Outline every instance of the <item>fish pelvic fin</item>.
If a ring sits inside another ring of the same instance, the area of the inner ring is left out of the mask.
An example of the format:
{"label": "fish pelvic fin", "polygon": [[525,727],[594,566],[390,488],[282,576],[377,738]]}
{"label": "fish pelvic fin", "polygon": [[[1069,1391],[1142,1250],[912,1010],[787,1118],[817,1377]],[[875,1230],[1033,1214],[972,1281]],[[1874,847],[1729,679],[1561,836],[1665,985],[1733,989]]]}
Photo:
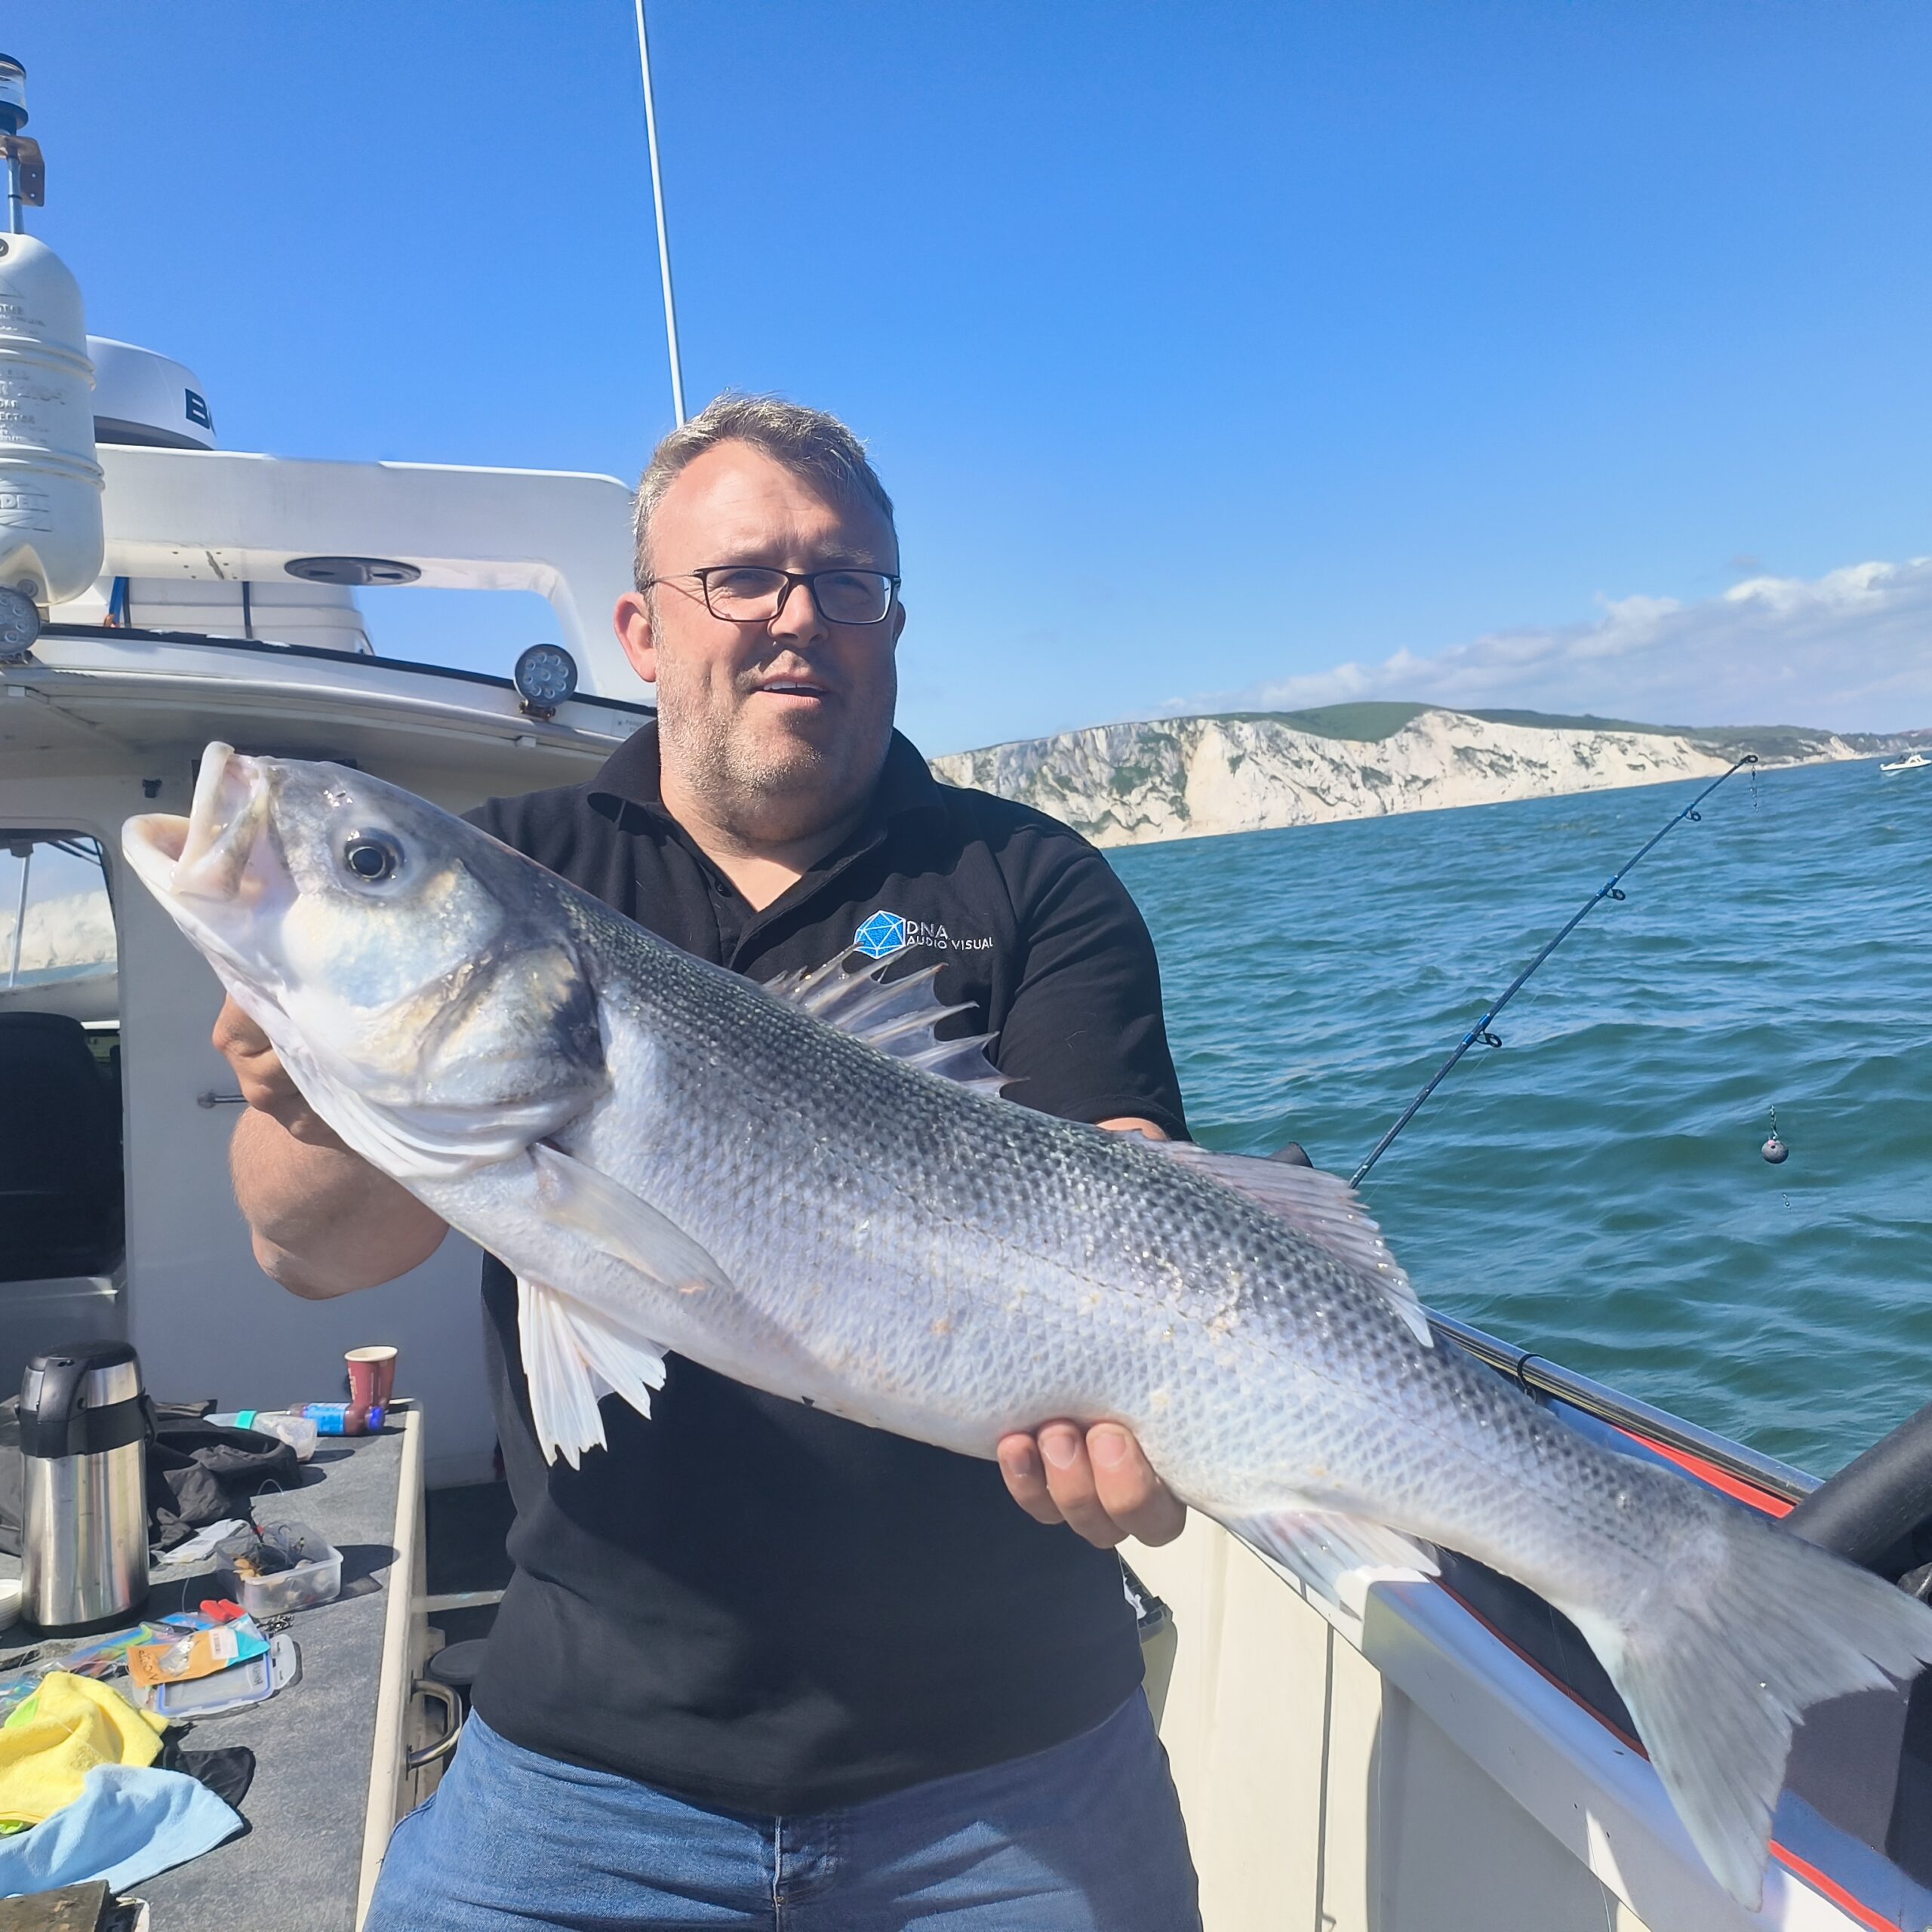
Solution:
{"label": "fish pelvic fin", "polygon": [[1693,1842],[1720,1884],[1749,1910],[1759,1907],[1772,1825],[1795,1725],[1807,1708],[1823,1700],[1912,1678],[1932,1657],[1932,1611],[1890,1583],[1734,1506],[1712,1499],[1708,1531],[1645,1592],[1639,1609],[1625,1622],[1573,1604],[1558,1604],[1584,1633],[1628,1707],[1649,1756]]}
{"label": "fish pelvic fin", "polygon": [[547,1461],[561,1456],[574,1469],[585,1451],[605,1446],[607,1439],[598,1402],[604,1394],[615,1393],[647,1418],[651,1414],[650,1392],[663,1386],[666,1371],[663,1353],[657,1345],[621,1334],[592,1311],[546,1285],[519,1278],[517,1284],[521,1348],[535,1433]]}
{"label": "fish pelvic fin", "polygon": [[1427,1549],[1399,1534],[1367,1519],[1310,1506],[1259,1517],[1224,1519],[1224,1527],[1243,1543],[1278,1563],[1325,1595],[1334,1597],[1338,1577],[1349,1571],[1397,1571],[1411,1577],[1438,1575],[1439,1568]]}
{"label": "fish pelvic fin", "polygon": [[1142,1143],[1232,1189],[1277,1216],[1307,1239],[1348,1264],[1380,1291],[1424,1348],[1435,1346],[1428,1316],[1409,1278],[1391,1254],[1380,1230],[1346,1181],[1320,1170],[1267,1158],[1214,1152],[1188,1142]]}
{"label": "fish pelvic fin", "polygon": [[765,984],[765,990],[887,1054],[992,1097],[998,1097],[1011,1080],[993,1066],[985,1050],[995,1036],[990,1033],[942,1040],[935,1033],[940,1022],[971,1008],[971,1003],[949,1006],[941,1004],[935,986],[939,964],[888,981],[881,978],[890,961],[876,961],[854,947],[817,969],[780,975]]}

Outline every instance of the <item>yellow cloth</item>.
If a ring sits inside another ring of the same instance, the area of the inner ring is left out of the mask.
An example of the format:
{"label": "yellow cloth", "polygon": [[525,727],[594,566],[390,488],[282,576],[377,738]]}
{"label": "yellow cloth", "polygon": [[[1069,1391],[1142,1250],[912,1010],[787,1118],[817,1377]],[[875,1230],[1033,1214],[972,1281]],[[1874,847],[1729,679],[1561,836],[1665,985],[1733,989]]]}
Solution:
{"label": "yellow cloth", "polygon": [[35,1694],[0,1725],[0,1820],[38,1823],[81,1795],[87,1771],[99,1764],[123,1764],[146,1767],[158,1755],[165,1718],[136,1709],[115,1690],[95,1681],[55,1672],[44,1678]]}

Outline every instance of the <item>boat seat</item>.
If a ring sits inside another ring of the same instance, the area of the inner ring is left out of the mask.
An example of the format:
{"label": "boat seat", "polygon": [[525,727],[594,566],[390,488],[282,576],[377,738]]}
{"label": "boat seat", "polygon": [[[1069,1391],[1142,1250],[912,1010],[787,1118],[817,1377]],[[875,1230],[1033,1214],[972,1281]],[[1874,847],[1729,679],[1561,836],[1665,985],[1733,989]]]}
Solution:
{"label": "boat seat", "polygon": [[122,1131],[118,1106],[78,1021],[63,1014],[0,1011],[0,1282],[105,1274],[118,1263],[123,1248]]}

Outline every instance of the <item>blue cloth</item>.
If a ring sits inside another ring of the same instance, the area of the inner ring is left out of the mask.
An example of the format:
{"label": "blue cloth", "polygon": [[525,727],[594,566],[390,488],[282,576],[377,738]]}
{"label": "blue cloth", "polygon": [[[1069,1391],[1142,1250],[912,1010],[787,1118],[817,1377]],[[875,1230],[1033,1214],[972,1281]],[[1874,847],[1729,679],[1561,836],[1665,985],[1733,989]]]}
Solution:
{"label": "blue cloth", "polygon": [[242,1817],[205,1786],[183,1774],[151,1768],[103,1764],[88,1770],[81,1795],[28,1831],[0,1840],[0,1897],[13,1897],[102,1878],[112,1891],[122,1890],[211,1850],[242,1827]]}
{"label": "blue cloth", "polygon": [[631,1780],[542,1757],[504,1740],[472,1713],[451,1768],[434,1797],[398,1823],[392,1838],[364,1932],[502,1932],[541,1926],[584,1932],[645,1932],[645,1928],[736,1928],[743,1932],[1198,1932],[1196,1887],[1176,1795],[1144,1697],[1137,1692],[1102,1725],[1049,1750],[813,1817],[758,1817],[708,1810]]}

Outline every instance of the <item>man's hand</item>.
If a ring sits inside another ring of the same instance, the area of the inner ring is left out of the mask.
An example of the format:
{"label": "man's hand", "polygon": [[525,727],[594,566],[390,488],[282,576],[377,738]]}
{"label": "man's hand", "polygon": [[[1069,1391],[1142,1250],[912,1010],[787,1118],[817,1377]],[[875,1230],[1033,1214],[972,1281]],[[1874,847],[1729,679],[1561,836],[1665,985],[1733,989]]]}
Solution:
{"label": "man's hand", "polygon": [[1101,1423],[1083,1431],[1073,1423],[1057,1420],[1031,1434],[1016,1432],[1002,1438],[997,1447],[998,1461],[1011,1495],[1029,1515],[1043,1524],[1066,1523],[1096,1547],[1110,1549],[1131,1537],[1153,1546],[1171,1542],[1184,1527],[1186,1509],[1154,1472],[1131,1432],[1119,1423]]}
{"label": "man's hand", "polygon": [[247,1106],[230,1142],[230,1164],[238,1205],[250,1226],[256,1260],[270,1277],[300,1295],[320,1299],[384,1283],[419,1265],[435,1251],[447,1230],[440,1219],[400,1186],[357,1156],[307,1104],[260,1028],[232,1001],[225,1003],[214,1029],[214,1043],[232,1066]]}
{"label": "man's hand", "polygon": [[275,1119],[295,1139],[307,1145],[343,1149],[345,1143],[312,1109],[281,1063],[266,1035],[231,998],[225,1000],[213,1029],[213,1044],[229,1061],[235,1074],[240,1092],[248,1106]]}
{"label": "man's hand", "polygon": [[[1153,1471],[1131,1432],[1119,1423],[1098,1423],[1084,1432],[1072,1423],[1060,1420],[1031,1433],[1016,1432],[1001,1438],[995,1453],[1009,1492],[1027,1513],[1044,1524],[1066,1523],[1096,1547],[1109,1549],[1131,1537],[1151,1546],[1165,1544],[1180,1535],[1187,1511]],[[1167,1132],[1152,1121],[1130,1115],[1098,1123],[1108,1130],[1164,1141]]]}

